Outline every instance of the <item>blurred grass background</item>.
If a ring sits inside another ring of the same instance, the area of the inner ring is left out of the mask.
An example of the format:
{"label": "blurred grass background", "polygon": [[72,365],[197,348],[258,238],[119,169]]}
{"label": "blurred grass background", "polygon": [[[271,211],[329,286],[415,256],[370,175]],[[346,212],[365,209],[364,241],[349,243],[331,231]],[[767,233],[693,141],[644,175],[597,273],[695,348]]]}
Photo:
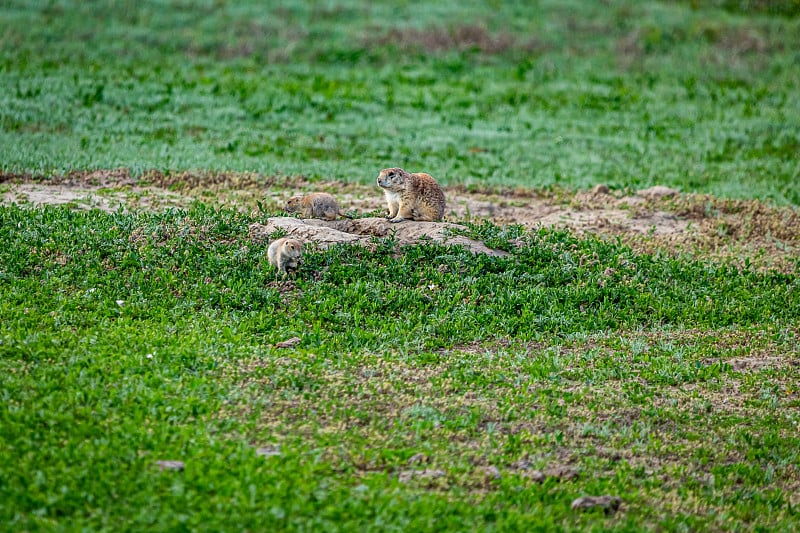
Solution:
{"label": "blurred grass background", "polygon": [[602,182],[618,188],[665,184],[689,192],[708,192],[727,197],[770,199],[779,204],[800,204],[800,8],[798,0],[633,1],[407,2],[106,1],[8,1],[0,4],[0,171],[53,175],[76,169],[128,167],[136,175],[153,168],[165,172],[197,169],[251,171],[370,182],[379,168],[396,165],[431,173],[445,183],[581,188]]}

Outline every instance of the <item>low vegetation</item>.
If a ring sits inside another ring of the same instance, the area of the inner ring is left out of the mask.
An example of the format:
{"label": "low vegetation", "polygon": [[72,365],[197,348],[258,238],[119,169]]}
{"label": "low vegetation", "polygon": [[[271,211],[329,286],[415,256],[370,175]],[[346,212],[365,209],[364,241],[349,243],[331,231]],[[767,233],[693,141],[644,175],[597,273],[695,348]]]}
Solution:
{"label": "low vegetation", "polygon": [[427,171],[446,184],[587,188],[601,181],[615,188],[663,185],[726,197],[767,199],[782,204],[800,205],[800,179],[796,164],[800,147],[800,94],[796,72],[800,18],[771,14],[766,2],[583,2],[480,2],[410,3],[344,1],[327,4],[291,2],[268,8],[261,2],[152,2],[132,1],[60,2],[19,0],[0,5],[5,30],[0,38],[0,146],[4,147],[0,171],[51,175],[86,169],[129,168],[137,176],[147,171],[232,170],[362,182],[372,180],[378,169],[393,165]]}
{"label": "low vegetation", "polygon": [[[13,1],[0,4],[0,361],[0,525],[11,531],[68,530],[502,530],[789,530],[798,529],[800,422],[798,218],[800,122],[796,66],[800,35],[797,1],[483,2],[246,2]],[[425,240],[403,247],[391,236],[323,249],[309,243],[299,271],[279,278],[249,227],[277,214],[289,193],[319,189],[336,194],[359,216],[375,216],[383,202],[373,181],[378,169],[392,164],[429,172],[448,187],[448,220],[462,222],[462,233],[506,254],[493,257]],[[650,199],[635,192],[656,183],[691,193]]]}
{"label": "low vegetation", "polygon": [[[1,378],[5,399],[2,429],[2,520],[16,529],[54,527],[65,519],[77,527],[364,528],[571,527],[679,526],[719,528],[749,524],[783,528],[794,522],[797,449],[797,319],[800,314],[797,275],[735,270],[723,265],[636,254],[624,246],[555,230],[524,231],[521,227],[472,226],[468,233],[512,254],[507,257],[489,257],[427,243],[398,249],[389,238],[366,248],[344,246],[310,253],[297,276],[281,282],[265,263],[264,248],[249,240],[247,226],[258,218],[199,204],[188,210],[130,214],[8,207],[2,208]],[[611,492],[622,497],[624,511],[612,517],[569,512],[569,502],[580,495]],[[159,470],[158,460],[183,460],[184,471]],[[286,349],[275,346],[295,336],[300,342]]]}

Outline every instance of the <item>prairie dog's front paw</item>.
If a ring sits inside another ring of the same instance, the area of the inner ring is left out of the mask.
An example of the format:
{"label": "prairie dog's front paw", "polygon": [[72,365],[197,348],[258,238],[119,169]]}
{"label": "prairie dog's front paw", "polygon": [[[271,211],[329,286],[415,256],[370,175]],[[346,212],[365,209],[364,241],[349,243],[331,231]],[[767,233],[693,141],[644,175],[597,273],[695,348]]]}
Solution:
{"label": "prairie dog's front paw", "polygon": [[391,218],[390,217],[389,222],[394,223],[402,222],[404,219],[403,217],[397,216],[398,217]]}

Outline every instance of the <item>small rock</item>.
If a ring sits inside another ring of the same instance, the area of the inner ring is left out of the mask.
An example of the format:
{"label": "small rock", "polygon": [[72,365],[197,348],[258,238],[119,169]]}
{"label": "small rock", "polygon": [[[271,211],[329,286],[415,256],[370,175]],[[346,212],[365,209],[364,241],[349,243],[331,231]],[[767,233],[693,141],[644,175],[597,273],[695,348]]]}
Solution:
{"label": "small rock", "polygon": [[301,338],[297,337],[294,337],[287,340],[276,343],[275,346],[277,348],[290,348],[301,342]]}
{"label": "small rock", "polygon": [[523,458],[513,463],[510,467],[516,470],[529,470],[533,468],[531,461],[526,458]]}
{"label": "small rock", "polygon": [[602,194],[610,194],[610,188],[605,184],[597,184],[592,190],[593,194],[597,195]]}
{"label": "small rock", "polygon": [[172,460],[160,460],[155,463],[162,471],[166,470],[179,471],[183,471],[185,466],[182,461]]}
{"label": "small rock", "polygon": [[256,449],[256,453],[258,456],[267,457],[277,456],[281,455],[280,448],[279,446],[267,446]]}
{"label": "small rock", "polygon": [[534,469],[530,461],[526,459],[522,459],[510,465],[513,470],[518,472],[520,476],[527,478],[539,483],[543,482],[547,476],[542,471]]}
{"label": "small rock", "polygon": [[495,479],[501,479],[501,471],[495,466],[491,465],[483,468],[483,473],[488,477]]}
{"label": "small rock", "polygon": [[562,481],[567,481],[572,480],[578,477],[580,473],[580,471],[574,468],[568,466],[562,465],[556,465],[558,466],[551,467],[545,470],[545,475]]}
{"label": "small rock", "polygon": [[665,186],[658,185],[645,189],[637,191],[637,195],[641,197],[653,199],[677,196],[681,192],[679,191]]}
{"label": "small rock", "polygon": [[540,483],[544,482],[547,476],[543,472],[539,470],[530,470],[526,471],[523,471],[521,475],[530,479],[535,482]]}
{"label": "small rock", "polygon": [[412,478],[425,479],[429,480],[445,476],[445,472],[442,470],[426,469],[424,470],[412,470],[400,472],[398,476],[398,480],[403,483],[408,483]]}
{"label": "small rock", "polygon": [[427,462],[428,460],[427,456],[423,453],[417,453],[408,459],[407,464],[410,465],[418,464]]}
{"label": "small rock", "polygon": [[597,508],[603,509],[606,514],[612,514],[617,511],[622,501],[620,497],[605,495],[603,496],[585,496],[578,498],[572,502],[571,507],[574,510],[589,510]]}

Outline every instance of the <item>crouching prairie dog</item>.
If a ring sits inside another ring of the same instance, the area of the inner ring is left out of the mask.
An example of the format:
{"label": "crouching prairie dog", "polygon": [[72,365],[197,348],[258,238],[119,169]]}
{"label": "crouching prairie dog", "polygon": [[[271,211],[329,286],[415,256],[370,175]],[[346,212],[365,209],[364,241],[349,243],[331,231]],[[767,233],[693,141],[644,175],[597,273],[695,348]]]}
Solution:
{"label": "crouching prairie dog", "polygon": [[275,240],[268,246],[268,257],[269,263],[277,269],[279,274],[286,275],[288,269],[297,269],[303,250],[303,245],[301,241],[287,237],[283,237]]}
{"label": "crouching prairie dog", "polygon": [[341,216],[348,218],[352,218],[340,210],[337,200],[331,195],[327,193],[317,192],[300,195],[296,195],[289,198],[284,207],[285,211],[292,213],[299,213],[302,218],[314,218],[328,220],[334,220]]}
{"label": "crouching prairie dog", "polygon": [[400,168],[388,168],[380,171],[376,182],[384,191],[388,207],[388,218],[390,222],[400,222],[406,219],[421,221],[438,221],[442,219],[445,209],[445,197],[442,189],[431,175],[424,173],[409,173]]}

